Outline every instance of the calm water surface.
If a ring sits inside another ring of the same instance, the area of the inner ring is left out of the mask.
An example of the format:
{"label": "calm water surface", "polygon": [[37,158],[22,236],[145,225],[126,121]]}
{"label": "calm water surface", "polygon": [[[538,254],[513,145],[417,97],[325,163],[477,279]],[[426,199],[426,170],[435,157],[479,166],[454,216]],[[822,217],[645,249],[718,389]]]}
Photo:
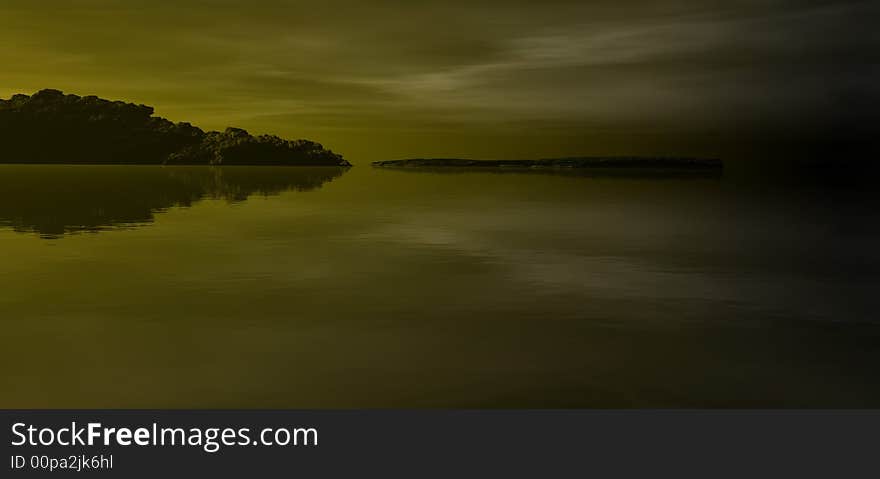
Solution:
{"label": "calm water surface", "polygon": [[880,285],[880,222],[869,192],[793,185],[783,186],[722,178],[589,177],[547,174],[410,172],[357,167],[352,169],[0,166],[0,373],[0,407],[671,407],[880,406],[880,319],[877,314]]}

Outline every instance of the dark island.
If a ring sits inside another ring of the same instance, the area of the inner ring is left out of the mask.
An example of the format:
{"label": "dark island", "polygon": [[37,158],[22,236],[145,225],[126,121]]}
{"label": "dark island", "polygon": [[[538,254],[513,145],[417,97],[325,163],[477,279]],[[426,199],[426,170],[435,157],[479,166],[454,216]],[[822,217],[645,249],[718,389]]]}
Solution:
{"label": "dark island", "polygon": [[321,144],[306,140],[287,140],[271,135],[252,136],[246,130],[228,127],[224,132],[205,131],[188,123],[175,123],[160,117],[153,117],[153,107],[103,99],[93,96],[66,95],[59,90],[45,89],[31,96],[18,94],[7,100],[0,99],[0,163],[85,164],[250,165],[301,166],[352,166],[342,156],[324,148]]}
{"label": "dark island", "polygon": [[697,170],[715,170],[723,168],[723,162],[718,159],[686,158],[681,157],[573,157],[530,160],[481,160],[444,158],[410,159],[376,161],[371,164],[375,167],[410,168],[510,168],[553,169],[581,168],[586,169],[658,169]]}

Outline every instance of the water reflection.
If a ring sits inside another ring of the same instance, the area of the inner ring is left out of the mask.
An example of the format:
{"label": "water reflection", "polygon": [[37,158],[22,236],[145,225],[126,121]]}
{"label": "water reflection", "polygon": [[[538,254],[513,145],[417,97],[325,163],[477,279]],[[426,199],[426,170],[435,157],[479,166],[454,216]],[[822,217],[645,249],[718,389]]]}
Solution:
{"label": "water reflection", "polygon": [[[874,407],[880,406],[878,300],[880,285],[880,219],[870,193],[736,181],[733,170],[721,180],[596,179],[524,174],[423,174],[359,167],[321,190],[227,208],[223,200],[163,215],[161,223],[132,235],[108,233],[48,242],[2,230],[0,407],[282,408],[559,407]],[[235,201],[248,191],[272,192],[293,186],[278,175],[304,175],[306,170],[243,169],[252,183],[230,177],[239,170],[223,168],[218,181],[202,169],[120,168],[54,167],[53,172],[0,170],[3,217],[23,213],[11,186],[27,201],[43,201],[41,210],[29,205],[31,231],[35,212],[55,212],[44,197],[62,198],[64,209],[114,208],[113,196],[125,203],[166,191],[137,211],[211,195]],[[321,182],[298,181],[301,190],[320,186]],[[88,216],[71,218],[61,224],[83,224]]]}
{"label": "water reflection", "polygon": [[177,206],[187,206],[206,198],[240,202],[253,195],[270,196],[286,191],[302,191],[315,190],[343,174],[347,169],[334,167],[229,167],[217,168],[205,167],[101,166],[24,166],[0,166],[0,227],[7,227],[19,232],[36,233],[45,238],[56,238],[66,234],[81,232],[95,232],[110,229],[134,227],[152,222],[155,213]]}

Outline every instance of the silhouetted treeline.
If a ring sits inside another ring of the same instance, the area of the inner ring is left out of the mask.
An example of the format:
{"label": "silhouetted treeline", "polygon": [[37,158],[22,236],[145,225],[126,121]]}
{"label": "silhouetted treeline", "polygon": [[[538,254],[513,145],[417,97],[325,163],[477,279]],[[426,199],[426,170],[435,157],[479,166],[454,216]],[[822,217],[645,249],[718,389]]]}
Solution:
{"label": "silhouetted treeline", "polygon": [[230,167],[218,168],[192,167],[116,167],[14,166],[0,167],[0,225],[24,232],[36,232],[45,237],[55,237],[74,232],[94,232],[112,228],[131,227],[152,222],[155,213],[177,206],[190,206],[203,198],[222,199],[233,202],[243,201],[254,195],[272,195],[291,190],[300,191],[313,190],[342,175],[348,169],[339,167],[314,167],[292,168],[269,167],[259,168]]}
{"label": "silhouetted treeline", "polygon": [[224,132],[206,132],[188,123],[175,123],[153,115],[153,107],[103,99],[93,96],[66,95],[60,91],[47,89],[30,96],[19,94],[8,100],[0,99],[0,163],[118,164],[250,165],[351,166],[343,157],[317,143],[305,140],[285,140],[273,135],[252,136],[242,129],[229,128]]}

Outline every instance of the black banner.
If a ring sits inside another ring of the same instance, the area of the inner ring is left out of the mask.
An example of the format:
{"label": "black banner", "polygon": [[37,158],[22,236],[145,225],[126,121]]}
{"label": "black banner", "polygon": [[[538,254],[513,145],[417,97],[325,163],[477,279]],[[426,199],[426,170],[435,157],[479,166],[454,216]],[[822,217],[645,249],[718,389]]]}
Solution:
{"label": "black banner", "polygon": [[61,475],[127,477],[223,477],[257,473],[287,477],[299,475],[330,477],[361,475],[381,477],[644,477],[661,475],[665,477],[852,477],[876,471],[880,437],[880,411],[843,411],[525,410],[473,410],[163,411],[3,411],[5,462],[2,477],[57,476]]}

